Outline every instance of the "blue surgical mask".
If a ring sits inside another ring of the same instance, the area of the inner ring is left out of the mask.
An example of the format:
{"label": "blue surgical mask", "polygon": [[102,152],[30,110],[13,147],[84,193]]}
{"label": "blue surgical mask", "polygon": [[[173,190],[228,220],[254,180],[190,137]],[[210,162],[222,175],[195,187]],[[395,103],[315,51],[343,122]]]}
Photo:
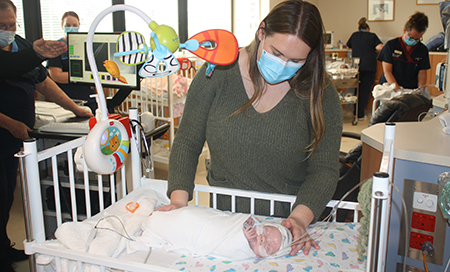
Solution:
{"label": "blue surgical mask", "polygon": [[15,40],[15,36],[16,32],[15,31],[1,30],[0,31],[0,46],[1,48],[5,47],[9,45]]}
{"label": "blue surgical mask", "polygon": [[300,63],[289,62],[291,61],[286,62],[279,58],[269,53],[263,49],[260,59],[257,63],[258,63],[258,67],[262,75],[267,82],[271,84],[276,84],[292,78],[296,73],[304,64],[304,62]]}
{"label": "blue surgical mask", "polygon": [[409,46],[413,46],[415,45],[420,41],[416,40],[415,40],[408,36],[405,40],[405,43]]}
{"label": "blue surgical mask", "polygon": [[64,30],[65,34],[67,35],[68,32],[78,32],[79,28],[77,27],[65,27]]}

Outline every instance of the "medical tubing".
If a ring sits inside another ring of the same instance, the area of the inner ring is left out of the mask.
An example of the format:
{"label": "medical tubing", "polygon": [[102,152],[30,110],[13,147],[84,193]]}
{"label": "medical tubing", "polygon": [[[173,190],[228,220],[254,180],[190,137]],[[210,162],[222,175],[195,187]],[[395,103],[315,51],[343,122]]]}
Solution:
{"label": "medical tubing", "polygon": [[[365,181],[362,181],[356,185],[343,196],[333,208],[329,215],[322,221],[330,220],[330,216],[335,213],[339,204],[340,203],[354,190],[360,186],[361,186],[368,180],[363,180]],[[408,216],[406,212],[406,204],[402,194],[401,193],[399,189],[394,183],[390,182],[389,181],[389,185],[395,188],[399,195],[402,201],[403,208],[405,212],[405,229],[406,227],[405,233],[408,233]],[[405,242],[405,251],[407,250],[409,242],[409,237],[410,236],[406,235]],[[292,242],[291,245],[297,244],[303,241],[300,240],[304,235],[303,234],[300,238]],[[406,265],[407,257],[405,253],[403,267],[403,271],[406,271]],[[449,262],[447,265],[447,269],[450,263],[450,259],[449,258]]]}
{"label": "medical tubing", "polygon": [[[405,221],[405,233],[407,234],[409,233],[408,228],[408,221],[409,223],[407,212],[406,213],[407,209],[406,203],[399,189],[394,183],[390,182],[389,183],[390,185],[395,188],[399,195],[402,201],[402,205],[405,212],[404,211],[405,217],[404,215]],[[407,256],[406,252],[408,248],[409,242],[409,235],[405,235],[405,250],[403,266],[403,271],[406,272],[406,268]]]}
{"label": "medical tubing", "polygon": [[134,7],[126,5],[113,5],[103,11],[96,17],[91,25],[88,33],[86,47],[89,64],[92,72],[96,89],[98,96],[99,107],[101,112],[101,120],[104,121],[108,120],[108,115],[105,97],[99,75],[98,70],[93,53],[93,39],[95,31],[98,25],[103,18],[110,13],[117,11],[130,11],[138,15],[149,25],[153,20],[140,10]]}
{"label": "medical tubing", "polygon": [[[94,229],[104,230],[108,230],[114,232],[123,237],[131,241],[135,241],[128,233],[122,221],[118,216],[114,215],[109,215],[99,219],[94,227]],[[98,226],[102,220],[107,219],[109,218],[114,218],[118,220],[122,227],[124,232],[125,232],[125,235],[124,235],[113,229],[108,228],[98,227]]]}
{"label": "medical tubing", "polygon": [[426,257],[427,254],[425,253],[423,253],[423,258],[424,268],[426,272],[429,272],[427,264]]}
{"label": "medical tubing", "polygon": [[448,269],[450,265],[450,257],[447,262],[447,264],[445,270],[442,272],[447,272]]}

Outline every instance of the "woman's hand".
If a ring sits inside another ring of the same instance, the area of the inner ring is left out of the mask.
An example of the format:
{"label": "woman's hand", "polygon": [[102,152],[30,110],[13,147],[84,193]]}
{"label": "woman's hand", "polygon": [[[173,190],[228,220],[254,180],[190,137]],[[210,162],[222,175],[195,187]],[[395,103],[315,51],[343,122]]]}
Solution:
{"label": "woman's hand", "polygon": [[304,255],[308,255],[312,245],[316,249],[320,248],[316,242],[310,238],[309,234],[307,233],[306,229],[310,222],[313,220],[314,216],[311,210],[307,207],[303,205],[298,205],[287,219],[283,220],[282,225],[283,225],[290,230],[293,236],[293,241],[300,240],[293,245],[292,244],[292,249],[289,255],[294,256],[300,250],[304,247],[303,251]]}
{"label": "woman's hand", "polygon": [[183,207],[187,206],[188,204],[189,195],[188,192],[181,190],[175,190],[170,194],[171,203],[168,205],[163,206],[155,210],[156,211],[169,211]]}

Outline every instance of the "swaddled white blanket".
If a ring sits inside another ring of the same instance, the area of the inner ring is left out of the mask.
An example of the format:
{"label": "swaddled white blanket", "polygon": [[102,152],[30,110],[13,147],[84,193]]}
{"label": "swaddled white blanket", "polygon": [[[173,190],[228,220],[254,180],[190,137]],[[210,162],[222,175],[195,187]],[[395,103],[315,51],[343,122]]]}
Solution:
{"label": "swaddled white blanket", "polygon": [[163,248],[167,251],[172,251],[184,254],[191,254],[195,256],[211,256],[233,260],[241,260],[256,257],[256,254],[251,249],[243,231],[243,223],[249,218],[249,214],[235,214],[228,212],[220,211],[205,207],[199,207],[190,206],[166,212],[154,212],[144,223],[142,227],[143,231],[141,236],[136,238],[136,242],[129,241],[129,249],[145,250],[150,247],[157,248]]}
{"label": "swaddled white blanket", "polygon": [[[53,241],[45,242],[50,246],[57,248],[63,248],[105,256],[116,257],[120,255],[126,248],[128,239],[141,235],[141,225],[154,210],[157,207],[168,204],[169,200],[165,194],[167,187],[167,183],[161,183],[153,182],[142,186],[114,204],[98,214],[88,219],[81,222],[67,222],[63,224],[56,230],[55,235],[59,243]],[[46,265],[52,264],[53,257],[43,255],[39,255],[37,259],[37,264]],[[139,208],[133,213],[126,209],[127,204],[131,201],[139,203]],[[71,271],[75,269],[74,265],[65,261],[62,265],[62,271]],[[93,269],[87,269],[84,271],[90,271]],[[94,272],[97,269],[93,268]]]}

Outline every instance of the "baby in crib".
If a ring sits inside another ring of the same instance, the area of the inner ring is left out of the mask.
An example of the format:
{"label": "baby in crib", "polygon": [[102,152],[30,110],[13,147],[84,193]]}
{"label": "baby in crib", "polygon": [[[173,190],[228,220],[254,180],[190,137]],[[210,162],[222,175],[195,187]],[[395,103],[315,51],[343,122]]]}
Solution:
{"label": "baby in crib", "polygon": [[128,249],[141,250],[151,248],[163,248],[167,251],[198,256],[209,256],[234,260],[240,260],[257,257],[276,257],[288,255],[291,249],[292,236],[289,230],[280,224],[274,223],[259,223],[253,215],[246,214],[226,212],[209,208],[188,206],[182,208],[164,212],[156,211],[143,223],[141,236],[137,237],[135,242],[129,242]]}

